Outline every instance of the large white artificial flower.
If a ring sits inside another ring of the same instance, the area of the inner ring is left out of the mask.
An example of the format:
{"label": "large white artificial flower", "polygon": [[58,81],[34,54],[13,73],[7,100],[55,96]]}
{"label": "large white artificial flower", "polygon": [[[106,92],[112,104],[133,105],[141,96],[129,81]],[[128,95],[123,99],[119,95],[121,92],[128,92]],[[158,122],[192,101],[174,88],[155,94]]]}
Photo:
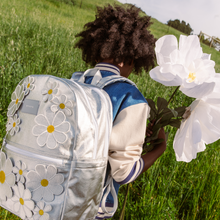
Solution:
{"label": "large white artificial flower", "polygon": [[41,92],[43,96],[43,101],[45,102],[49,100],[50,101],[52,100],[55,95],[57,95],[59,90],[58,89],[58,83],[56,82],[47,82],[46,87],[47,88],[44,88]]}
{"label": "large white artificial flower", "polygon": [[29,76],[25,79],[24,83],[25,95],[26,95],[32,90],[35,88],[34,81],[35,81],[34,77]]}
{"label": "large white artificial flower", "polygon": [[67,134],[70,130],[70,123],[66,121],[66,117],[62,111],[60,111],[55,114],[52,112],[47,112],[46,116],[42,114],[38,115],[35,118],[35,122],[38,124],[33,127],[33,128],[32,132],[34,136],[38,136],[37,140],[37,144],[42,147],[46,144],[46,146],[50,149],[55,149],[58,145],[59,144],[63,144],[67,141],[68,137]]}
{"label": "large white artificial flower", "polygon": [[214,87],[215,83],[213,78],[216,74],[214,68],[215,62],[211,60],[209,55],[203,53],[200,44],[199,39],[196,35],[186,36],[181,35],[179,41],[179,49],[178,44],[176,37],[172,35],[167,35],[160,38],[156,43],[156,48],[155,48],[158,66],[150,71],[151,78],[160,83],[166,86],[181,86],[180,90],[189,97],[200,98],[211,93]]}
{"label": "large white artificial flower", "polygon": [[24,98],[25,93],[24,90],[24,85],[17,85],[16,89],[15,90],[12,94],[11,99],[12,100],[8,107],[8,109],[7,116],[10,117],[8,116],[13,116],[16,111],[17,111],[21,104]]}
{"label": "large white artificial flower", "polygon": [[206,147],[205,144],[209,144],[214,142],[220,138],[220,116],[219,118],[220,112],[220,74],[215,77],[216,85],[212,93],[202,99],[194,101],[190,106],[191,110],[191,114],[187,120],[183,120],[180,127],[176,133],[173,144],[174,150],[176,155],[177,161],[182,161],[189,162],[193,159],[195,159],[198,152],[204,151]]}
{"label": "large white artificial flower", "polygon": [[72,101],[66,99],[68,98],[64,95],[61,95],[61,97],[56,97],[52,100],[51,101],[56,105],[52,105],[51,107],[51,111],[55,112],[59,111],[63,111],[65,115],[70,116],[72,113],[73,104]]}
{"label": "large white artificial flower", "polygon": [[18,133],[19,129],[20,119],[17,115],[16,113],[13,117],[9,117],[8,122],[6,126],[6,131],[9,132],[10,130],[10,135],[12,136],[17,133]]}
{"label": "large white artificial flower", "polygon": [[6,160],[6,156],[4,152],[0,152],[0,200],[5,201],[8,199],[6,198],[11,198],[12,196],[12,191],[11,187],[15,184],[15,176],[12,172],[12,168],[13,168],[11,160],[8,157]]}
{"label": "large white artificial flower", "polygon": [[52,206],[50,205],[44,205],[46,204],[42,201],[38,201],[40,202],[37,202],[37,204],[34,210],[34,214],[33,219],[36,220],[49,220],[50,218],[49,214],[47,213],[50,212],[52,210]]}
{"label": "large white artificial flower", "polygon": [[46,165],[39,164],[35,166],[35,171],[29,171],[27,175],[28,180],[26,185],[32,192],[32,196],[33,200],[38,201],[40,201],[42,197],[44,201],[49,202],[53,201],[54,199],[54,195],[60,195],[63,191],[63,186],[61,185],[64,181],[64,176],[61,174],[57,174],[57,170],[55,166],[51,165],[49,165],[46,169]]}
{"label": "large white artificial flower", "polygon": [[14,192],[14,196],[12,197],[12,201],[14,201],[14,203],[13,208],[14,212],[19,213],[19,216],[23,219],[32,217],[33,213],[32,212],[34,208],[34,203],[31,199],[31,193],[29,189],[25,189],[23,184],[21,182],[17,182],[19,183],[13,187]]}
{"label": "large white artificial flower", "polygon": [[25,179],[27,172],[26,164],[25,163],[21,161],[17,161],[14,167],[13,168],[13,173],[16,174],[16,179],[17,183],[19,181],[23,183],[25,182]]}

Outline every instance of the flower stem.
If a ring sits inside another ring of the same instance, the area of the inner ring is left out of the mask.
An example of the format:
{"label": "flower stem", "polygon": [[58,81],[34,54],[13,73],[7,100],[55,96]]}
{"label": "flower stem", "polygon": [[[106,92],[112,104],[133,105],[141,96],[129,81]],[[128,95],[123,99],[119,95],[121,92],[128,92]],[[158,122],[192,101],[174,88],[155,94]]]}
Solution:
{"label": "flower stem", "polygon": [[168,106],[169,105],[172,99],[179,88],[181,86],[178,86],[173,93],[170,98],[168,102]]}

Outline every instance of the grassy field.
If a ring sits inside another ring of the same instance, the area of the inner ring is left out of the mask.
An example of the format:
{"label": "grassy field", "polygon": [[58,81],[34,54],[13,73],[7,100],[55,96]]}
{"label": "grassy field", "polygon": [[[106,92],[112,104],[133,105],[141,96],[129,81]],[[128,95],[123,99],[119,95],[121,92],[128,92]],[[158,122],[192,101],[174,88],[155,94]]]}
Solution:
{"label": "grassy field", "polygon": [[[0,21],[0,138],[0,144],[5,134],[5,130],[7,107],[10,102],[11,95],[19,81],[26,76],[32,74],[49,74],[61,77],[69,78],[74,71],[83,71],[89,67],[81,60],[81,52],[73,48],[76,38],[73,36],[82,29],[85,23],[94,19],[95,13],[94,14],[95,5],[102,5],[113,1],[94,0],[92,3],[88,0],[83,0],[80,8],[81,1],[77,0],[75,6],[67,5],[63,3],[59,3],[54,0],[13,0],[9,1],[5,0],[0,0],[0,7]],[[189,163],[176,162],[175,156],[172,146],[173,138],[176,130],[169,127],[165,129],[170,132],[167,149],[161,158],[157,160],[153,166],[133,183],[129,192],[125,215],[125,219],[151,220],[164,219],[198,220],[209,219],[220,219],[220,143],[219,141],[208,146],[205,152],[198,154],[198,158]],[[143,72],[141,76],[131,75],[130,79],[134,81],[144,96],[155,100],[159,96],[168,99],[175,88],[166,87],[152,80],[147,73]],[[167,34],[172,34],[179,38],[180,32],[159,22],[155,19],[151,19],[154,23],[151,28],[152,33],[158,38]],[[220,73],[220,53],[205,45],[202,45],[204,52],[213,54],[211,58],[216,62],[216,72]],[[186,97],[179,91],[170,106],[189,105],[193,100]],[[119,208],[113,219],[118,220],[121,210],[126,187],[122,186],[120,190],[119,199]],[[0,208],[0,219],[20,219],[1,208]]]}

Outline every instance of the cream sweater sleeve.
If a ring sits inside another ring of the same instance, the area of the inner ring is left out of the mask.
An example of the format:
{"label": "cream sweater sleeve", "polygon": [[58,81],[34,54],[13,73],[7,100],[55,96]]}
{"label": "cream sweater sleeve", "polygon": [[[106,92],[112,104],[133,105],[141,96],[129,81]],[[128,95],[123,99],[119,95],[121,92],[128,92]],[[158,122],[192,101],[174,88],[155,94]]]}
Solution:
{"label": "cream sweater sleeve", "polygon": [[122,110],[118,115],[114,121],[111,135],[109,153],[109,162],[111,166],[111,173],[116,182],[121,184],[125,184],[134,181],[139,175],[142,171],[144,164],[144,162],[141,157],[142,150],[142,146],[144,142],[145,136],[147,119],[149,115],[150,109],[146,102],[130,106]]}

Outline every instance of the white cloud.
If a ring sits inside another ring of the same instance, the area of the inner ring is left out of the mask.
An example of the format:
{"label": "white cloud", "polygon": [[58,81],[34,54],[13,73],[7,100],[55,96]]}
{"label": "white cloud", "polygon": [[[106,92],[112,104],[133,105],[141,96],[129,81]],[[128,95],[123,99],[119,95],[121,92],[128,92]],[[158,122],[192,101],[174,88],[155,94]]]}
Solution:
{"label": "white cloud", "polygon": [[139,7],[149,15],[155,18],[163,23],[167,23],[168,20],[172,20],[176,19],[183,20],[187,23],[189,23],[193,30],[194,34],[199,34],[200,31],[212,36],[220,37],[220,1],[218,0],[120,0],[120,2],[125,3],[130,3],[134,4]]}

